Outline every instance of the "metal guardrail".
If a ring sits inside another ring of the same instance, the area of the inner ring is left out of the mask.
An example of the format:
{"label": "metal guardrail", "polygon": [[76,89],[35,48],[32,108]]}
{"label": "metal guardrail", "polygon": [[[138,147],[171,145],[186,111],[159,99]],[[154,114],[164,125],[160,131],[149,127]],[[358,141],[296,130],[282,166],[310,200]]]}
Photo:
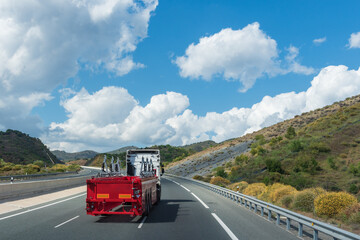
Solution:
{"label": "metal guardrail", "polygon": [[74,171],[71,171],[69,172],[61,172],[51,173],[37,174],[19,175],[18,175],[0,176],[0,181],[10,181],[12,177],[14,180],[19,179],[30,179],[34,178],[50,176],[57,175],[70,174],[74,174],[78,172]]}
{"label": "metal guardrail", "polygon": [[286,217],[286,229],[290,230],[292,220],[298,222],[298,236],[301,237],[303,236],[303,226],[307,226],[313,230],[313,239],[317,240],[319,232],[321,232],[335,239],[343,239],[360,240],[360,235],[355,234],[322,222],[302,215],[280,207],[260,200],[254,197],[249,196],[212,184],[192,179],[177,176],[169,174],[165,174],[168,176],[179,178],[190,181],[207,188],[212,191],[230,199],[251,210],[256,214],[259,210],[262,217],[266,214],[269,221],[272,219],[272,215],[275,214],[276,216],[276,225],[280,225],[280,216]]}

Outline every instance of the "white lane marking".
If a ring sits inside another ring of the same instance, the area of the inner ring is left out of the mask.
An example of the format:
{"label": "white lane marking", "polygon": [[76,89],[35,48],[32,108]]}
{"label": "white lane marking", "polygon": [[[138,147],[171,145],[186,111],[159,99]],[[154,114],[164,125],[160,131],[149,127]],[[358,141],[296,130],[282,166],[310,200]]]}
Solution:
{"label": "white lane marking", "polygon": [[182,185],[180,185],[180,186],[189,192],[191,192],[189,189]]}
{"label": "white lane marking", "polygon": [[147,217],[148,216],[145,216],[138,227],[140,229],[145,221]]}
{"label": "white lane marking", "polygon": [[191,193],[204,207],[208,209],[209,207],[198,197],[193,193]]}
{"label": "white lane marking", "polygon": [[11,215],[0,218],[0,221],[8,218],[14,217],[20,215],[37,210],[44,208],[61,203],[76,198],[86,195],[86,193],[82,193],[84,194],[77,195],[73,197],[69,198],[56,202],[39,207],[32,209],[27,210],[23,212],[18,213]]}
{"label": "white lane marking", "polygon": [[79,215],[66,221],[54,227],[55,228],[57,228],[75,219],[79,217]]}
{"label": "white lane marking", "polygon": [[238,240],[238,239],[233,233],[225,224],[215,213],[211,213],[213,216],[218,222],[226,232],[232,240]]}

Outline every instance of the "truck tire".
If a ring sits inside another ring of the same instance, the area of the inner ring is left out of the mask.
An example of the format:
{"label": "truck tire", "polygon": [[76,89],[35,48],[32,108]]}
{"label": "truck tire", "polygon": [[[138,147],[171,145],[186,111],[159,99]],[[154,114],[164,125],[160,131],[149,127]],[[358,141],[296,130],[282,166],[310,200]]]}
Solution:
{"label": "truck tire", "polygon": [[148,216],[149,212],[148,201],[148,194],[146,194],[145,200],[145,204],[144,209],[143,216]]}
{"label": "truck tire", "polygon": [[158,194],[156,194],[157,198],[155,205],[158,205],[161,199],[161,186],[159,185],[157,185],[156,193]]}

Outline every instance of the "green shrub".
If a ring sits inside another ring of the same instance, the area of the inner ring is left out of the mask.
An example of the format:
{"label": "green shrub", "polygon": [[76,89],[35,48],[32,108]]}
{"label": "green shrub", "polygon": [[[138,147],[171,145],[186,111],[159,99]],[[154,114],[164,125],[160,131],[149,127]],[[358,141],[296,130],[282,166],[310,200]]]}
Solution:
{"label": "green shrub", "polygon": [[248,163],[249,158],[247,158],[249,157],[243,154],[240,155],[235,158],[235,164],[240,165],[242,165],[244,163]]}
{"label": "green shrub", "polygon": [[334,158],[334,157],[331,156],[327,158],[327,162],[330,168],[336,170],[337,168]]}
{"label": "green shrub", "polygon": [[302,170],[300,171],[307,172],[313,174],[317,171],[321,169],[314,157],[307,155],[301,155],[297,157],[295,162],[297,167],[298,167]]}
{"label": "green shrub", "polygon": [[326,153],[331,151],[330,147],[325,143],[323,142],[314,142],[310,144],[309,148],[312,150],[314,150],[318,152],[322,152]]}
{"label": "green shrub", "polygon": [[299,152],[304,149],[303,145],[300,140],[294,140],[290,142],[289,147],[290,151],[295,152]]}
{"label": "green shrub", "polygon": [[45,166],[44,162],[40,160],[36,160],[36,162],[35,160],[33,164],[38,166],[39,168],[43,168]]}
{"label": "green shrub", "polygon": [[357,185],[355,184],[351,184],[349,188],[349,192],[353,194],[357,194],[359,191],[359,189]]}
{"label": "green shrub", "polygon": [[286,195],[280,199],[281,206],[287,208],[291,208],[293,204],[294,199],[294,195]]}
{"label": "green shrub", "polygon": [[218,167],[216,171],[215,177],[216,176],[220,176],[218,177],[226,178],[227,177],[227,173],[225,172],[224,168],[220,167]]}
{"label": "green shrub", "polygon": [[265,160],[266,167],[269,172],[275,172],[282,173],[284,172],[281,166],[281,162],[279,160],[275,159],[272,159],[270,158]]}
{"label": "green shrub", "polygon": [[300,192],[299,192],[295,195],[293,207],[294,207],[294,209],[306,212],[313,212],[314,210],[314,202],[315,198],[321,194],[327,193],[326,192],[324,189],[320,188],[312,188],[310,189],[306,189]]}
{"label": "green shrub", "polygon": [[289,126],[285,135],[285,137],[289,139],[293,139],[296,135],[295,129],[291,126],[290,127]]}

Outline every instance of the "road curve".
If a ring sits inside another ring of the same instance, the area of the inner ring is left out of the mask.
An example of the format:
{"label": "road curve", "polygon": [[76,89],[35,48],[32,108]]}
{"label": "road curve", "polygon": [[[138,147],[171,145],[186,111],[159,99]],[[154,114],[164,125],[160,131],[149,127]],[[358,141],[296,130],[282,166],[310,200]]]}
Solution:
{"label": "road curve", "polygon": [[150,215],[146,218],[122,216],[113,216],[97,217],[85,215],[85,193],[47,203],[23,210],[0,215],[0,223],[1,239],[112,239],[297,239],[297,237],[252,213],[248,210],[237,206],[234,202],[221,197],[206,189],[186,181],[167,177],[162,179],[162,201],[151,209]]}

